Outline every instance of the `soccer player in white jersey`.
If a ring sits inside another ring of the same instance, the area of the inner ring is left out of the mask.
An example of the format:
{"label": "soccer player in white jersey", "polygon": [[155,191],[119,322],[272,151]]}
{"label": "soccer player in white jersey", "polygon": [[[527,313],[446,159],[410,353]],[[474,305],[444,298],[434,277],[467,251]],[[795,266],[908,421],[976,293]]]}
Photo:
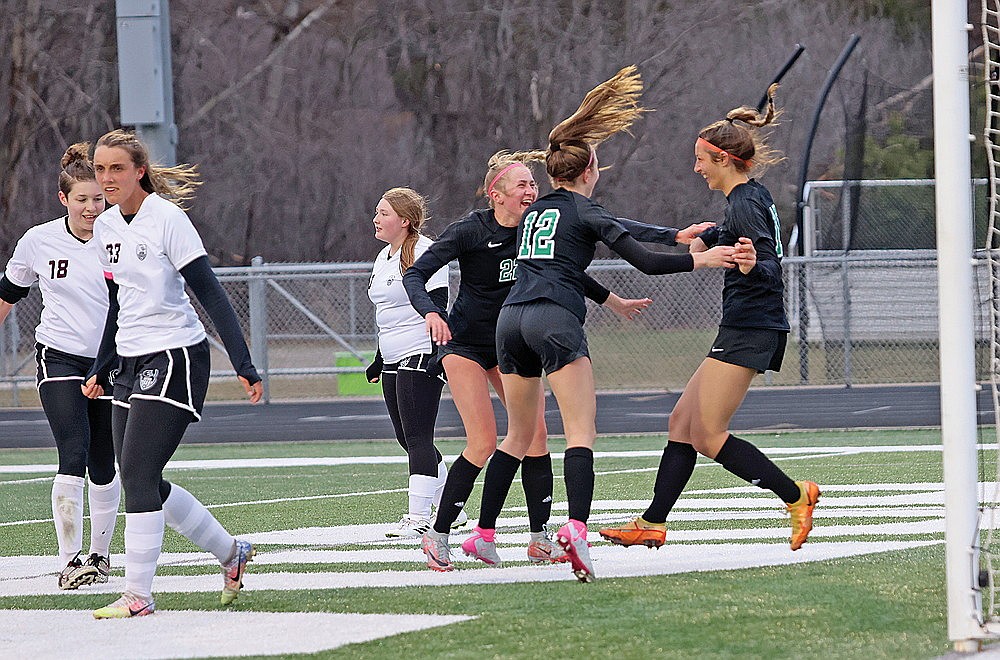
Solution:
{"label": "soccer player in white jersey", "polygon": [[95,239],[102,248],[100,260],[105,272],[110,304],[98,357],[83,388],[91,398],[102,393],[99,376],[109,368],[116,344],[120,362],[113,386],[112,432],[125,495],[125,591],[118,600],[93,612],[96,619],[150,615],[156,610],[151,590],[166,524],[215,557],[221,563],[224,582],[220,601],[227,605],[237,598],[245,568],[255,552],[250,543],[231,536],[200,501],[183,488],[162,479],[163,468],[176,449],[189,423],[199,420],[208,384],[211,361],[205,331],[183,287],[188,284],[210,316],[251,403],[259,402],[263,389],[231,305],[211,268],[198,232],[178,203],[190,198],[200,181],[195,167],[184,165],[168,168],[151,165],[147,149],[133,134],[116,129],[98,140],[93,159],[97,181],[111,207],[97,218],[94,231]]}
{"label": "soccer player in white jersey", "polygon": [[[60,559],[59,588],[73,589],[96,582],[107,582],[110,569],[110,546],[120,502],[121,485],[115,470],[111,426],[111,396],[90,400],[78,390],[96,357],[108,306],[106,286],[98,259],[99,244],[92,239],[94,222],[106,205],[88,156],[89,143],[77,143],[68,148],[61,160],[58,197],[67,210],[67,215],[30,228],[18,242],[0,281],[0,323],[4,321],[15,303],[24,298],[36,281],[41,291],[43,307],[40,321],[35,331],[38,394],[57,445],[59,464],[52,486],[51,499]],[[85,478],[89,477],[88,499],[91,521],[89,554],[81,561]]]}
{"label": "soccer player in white jersey", "polygon": [[[443,372],[423,318],[411,305],[402,282],[403,274],[427,249],[433,242],[419,232],[427,220],[425,199],[410,188],[392,188],[385,193],[377,205],[373,221],[376,238],[387,243],[375,260],[367,294],[375,305],[378,330],[378,351],[375,363],[369,367],[368,377],[371,382],[381,381],[384,398],[397,440],[408,454],[408,511],[386,536],[420,538],[431,526],[431,507],[439,503],[448,470],[434,443],[434,428],[444,381]],[[444,266],[426,282],[426,291],[439,306],[446,307],[448,299],[448,267]]]}

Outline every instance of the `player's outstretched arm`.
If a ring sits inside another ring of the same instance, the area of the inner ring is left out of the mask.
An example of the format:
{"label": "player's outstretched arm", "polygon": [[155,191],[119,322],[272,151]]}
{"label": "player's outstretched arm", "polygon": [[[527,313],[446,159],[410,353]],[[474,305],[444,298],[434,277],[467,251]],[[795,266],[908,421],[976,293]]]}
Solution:
{"label": "player's outstretched arm", "polygon": [[616,313],[629,320],[632,320],[642,313],[652,302],[650,298],[636,299],[624,299],[612,292],[603,304]]}
{"label": "player's outstretched arm", "polygon": [[678,232],[677,228],[650,224],[618,216],[617,220],[632,236],[635,240],[645,243],[655,243],[664,245],[673,246],[680,242],[677,238]]}
{"label": "player's outstretched arm", "polygon": [[180,269],[180,273],[206,311],[215,326],[239,379],[252,403],[260,401],[263,391],[261,380],[251,360],[248,348],[232,306],[225,292],[208,263],[207,256],[201,256]]}
{"label": "player's outstretched arm", "polygon": [[708,249],[708,247],[701,237],[697,237],[692,240],[689,246],[689,252],[693,253],[698,252],[702,252]]}
{"label": "player's outstretched arm", "polygon": [[694,240],[701,240],[697,237],[704,232],[716,226],[715,222],[699,222],[691,225],[683,229],[677,231],[676,238],[676,243],[692,244]]}

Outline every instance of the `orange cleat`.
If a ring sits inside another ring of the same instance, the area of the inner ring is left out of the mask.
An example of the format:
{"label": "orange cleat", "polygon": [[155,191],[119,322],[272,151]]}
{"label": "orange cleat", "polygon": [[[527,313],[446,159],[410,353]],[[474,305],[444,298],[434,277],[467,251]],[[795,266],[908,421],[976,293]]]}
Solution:
{"label": "orange cleat", "polygon": [[791,550],[796,551],[805,543],[813,525],[813,511],[821,494],[819,487],[816,483],[809,481],[797,481],[801,494],[799,500],[794,503],[785,505],[791,520],[792,532],[790,540]]}
{"label": "orange cleat", "polygon": [[643,545],[650,548],[658,548],[664,544],[666,533],[666,523],[652,523],[645,521],[641,516],[632,521],[619,527],[606,528],[599,530],[599,535],[615,544],[624,546]]}

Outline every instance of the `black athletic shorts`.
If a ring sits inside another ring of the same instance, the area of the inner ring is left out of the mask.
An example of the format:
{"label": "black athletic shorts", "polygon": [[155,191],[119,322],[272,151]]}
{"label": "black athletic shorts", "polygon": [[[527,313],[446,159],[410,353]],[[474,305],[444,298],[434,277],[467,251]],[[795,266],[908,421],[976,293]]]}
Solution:
{"label": "black athletic shorts", "polygon": [[502,307],[498,320],[497,331],[497,356],[501,373],[514,374],[529,378],[541,376],[543,369],[546,374],[551,374],[581,357],[589,357],[589,349],[583,327],[576,315],[564,307],[546,300],[536,301]]}
{"label": "black athletic shorts", "polygon": [[756,370],[760,374],[767,370],[779,372],[783,359],[788,332],[781,330],[754,328],[739,328],[728,326],[720,326],[718,334],[707,356],[724,362]]}
{"label": "black athletic shorts", "polygon": [[481,346],[472,346],[454,342],[451,342],[438,348],[440,359],[447,355],[451,354],[466,358],[475,362],[487,371],[497,366],[498,362],[495,344],[491,347]]}
{"label": "black athletic shorts", "polygon": [[413,371],[426,373],[427,375],[438,378],[443,382],[447,382],[442,366],[440,363],[438,352],[428,354],[422,353],[408,356],[395,363],[384,363],[381,373],[396,374],[400,371]]}
{"label": "black athletic shorts", "polygon": [[172,349],[135,357],[122,357],[119,370],[114,379],[114,404],[129,408],[133,399],[141,399],[161,401],[189,411],[197,422],[200,418],[209,382],[210,366],[209,346],[207,339],[191,346]]}
{"label": "black athletic shorts", "polygon": [[[94,358],[81,356],[61,351],[43,344],[36,342],[36,384],[38,388],[46,382],[65,381],[78,381],[81,385],[94,362]],[[110,388],[106,387],[106,395],[99,398],[106,399],[111,399]]]}

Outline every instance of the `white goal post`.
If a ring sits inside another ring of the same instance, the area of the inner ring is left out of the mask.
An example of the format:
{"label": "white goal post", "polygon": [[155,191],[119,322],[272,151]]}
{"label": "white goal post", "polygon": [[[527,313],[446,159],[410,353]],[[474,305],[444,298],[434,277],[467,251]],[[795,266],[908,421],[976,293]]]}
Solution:
{"label": "white goal post", "polygon": [[[939,308],[941,413],[943,455],[948,635],[958,653],[978,650],[981,640],[991,636],[990,626],[984,622],[979,577],[979,519],[975,350],[974,320],[973,235],[971,157],[969,61],[969,25],[967,3],[950,0],[932,0],[932,13],[934,140]],[[988,4],[998,0],[983,0],[984,24]]]}

